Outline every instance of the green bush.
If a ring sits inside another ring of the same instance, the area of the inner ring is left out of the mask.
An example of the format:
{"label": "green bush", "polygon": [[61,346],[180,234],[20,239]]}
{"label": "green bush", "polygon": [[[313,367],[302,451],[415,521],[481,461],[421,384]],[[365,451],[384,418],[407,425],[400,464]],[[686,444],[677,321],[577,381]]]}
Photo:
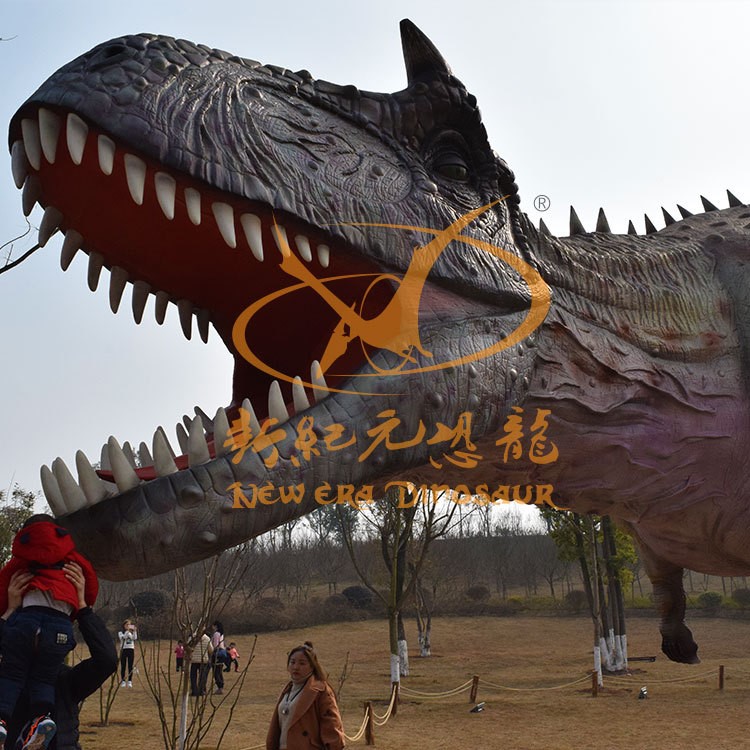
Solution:
{"label": "green bush", "polygon": [[545,612],[558,610],[560,607],[560,602],[552,597],[550,596],[536,596],[526,599],[526,608],[530,611]]}
{"label": "green bush", "polygon": [[750,589],[746,588],[736,588],[732,593],[732,599],[741,607],[750,607]]}
{"label": "green bush", "polygon": [[588,600],[585,591],[581,590],[571,590],[564,596],[564,605],[566,609],[575,612],[581,612],[588,609]]}
{"label": "green bush", "polygon": [[490,591],[488,587],[484,585],[473,585],[467,589],[466,594],[467,598],[474,602],[486,602],[490,597]]}
{"label": "green bush", "polygon": [[704,592],[698,596],[698,605],[702,608],[708,611],[713,611],[718,610],[721,606],[723,599],[722,595],[717,592]]}
{"label": "green bush", "polygon": [[357,585],[353,585],[343,589],[342,594],[351,606],[359,608],[367,608],[373,605],[374,596],[371,590],[363,586]]}
{"label": "green bush", "polygon": [[165,608],[168,602],[168,597],[163,591],[155,590],[138,592],[129,600],[129,607],[134,610],[137,616],[151,616],[160,614]]}
{"label": "green bush", "polygon": [[630,602],[626,601],[626,607],[637,609],[649,609],[653,608],[654,604],[654,599],[650,596],[635,596]]}

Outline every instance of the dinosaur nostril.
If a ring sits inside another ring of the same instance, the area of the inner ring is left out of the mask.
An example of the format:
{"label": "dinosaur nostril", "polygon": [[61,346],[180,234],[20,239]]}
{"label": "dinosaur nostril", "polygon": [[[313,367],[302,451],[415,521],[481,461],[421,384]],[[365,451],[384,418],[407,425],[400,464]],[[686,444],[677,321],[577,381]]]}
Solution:
{"label": "dinosaur nostril", "polygon": [[127,46],[119,42],[107,45],[99,49],[90,57],[89,66],[89,70],[95,70],[118,63],[127,59],[132,55]]}
{"label": "dinosaur nostril", "polygon": [[105,48],[102,52],[102,57],[106,58],[110,58],[125,52],[127,51],[127,47],[122,44],[114,44]]}

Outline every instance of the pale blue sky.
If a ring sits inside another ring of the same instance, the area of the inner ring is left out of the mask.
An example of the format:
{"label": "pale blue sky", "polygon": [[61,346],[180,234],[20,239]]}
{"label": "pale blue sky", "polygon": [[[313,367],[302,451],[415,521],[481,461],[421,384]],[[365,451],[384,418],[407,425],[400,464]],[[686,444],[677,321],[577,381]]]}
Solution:
{"label": "pale blue sky", "polygon": [[[585,226],[593,228],[599,205],[605,206],[613,231],[624,231],[630,217],[642,231],[644,211],[661,227],[661,204],[676,216],[676,202],[697,212],[700,192],[725,207],[725,188],[750,201],[750,149],[747,145],[750,56],[747,51],[750,4],[743,2],[614,2],[540,2],[349,2],[283,3],[180,0],[117,2],[4,0],[0,9],[0,38],[16,37],[0,44],[0,118],[5,128],[15,110],[52,71],[100,42],[127,33],[146,31],[181,37],[291,69],[306,68],[316,77],[373,90],[394,91],[405,85],[397,21],[408,16],[428,34],[479,101],[492,144],[516,172],[525,211],[538,220],[533,197],[545,193],[553,203],[544,220],[556,233],[567,234],[568,207],[573,202]],[[110,433],[123,440],[150,442],[155,427],[162,423],[172,439],[176,422],[197,403],[211,414],[230,397],[231,361],[215,337],[210,345],[184,340],[173,308],[164,327],[156,326],[150,304],[141,326],[135,326],[126,303],[116,316],[109,309],[105,283],[94,295],[87,289],[83,255],[63,274],[59,267],[59,238],[16,269],[0,276],[0,312],[3,360],[0,374],[0,489],[15,481],[30,489],[40,489],[38,467],[61,455],[70,466],[79,447],[94,461]],[[25,228],[19,192],[12,183],[8,150],[0,158],[0,241],[10,238]]]}

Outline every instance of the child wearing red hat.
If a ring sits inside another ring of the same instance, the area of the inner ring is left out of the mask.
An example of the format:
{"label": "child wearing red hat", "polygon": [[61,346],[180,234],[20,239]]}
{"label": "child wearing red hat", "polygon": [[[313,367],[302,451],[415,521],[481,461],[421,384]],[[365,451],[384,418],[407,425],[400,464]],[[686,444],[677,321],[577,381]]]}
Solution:
{"label": "child wearing red hat", "polygon": [[34,717],[22,748],[33,747],[46,748],[56,731],[56,725],[49,715],[55,704],[54,687],[60,666],[75,644],[71,622],[77,615],[79,600],[75,585],[65,576],[64,563],[74,562],[81,566],[85,581],[85,601],[90,606],[94,604],[98,591],[98,581],[91,563],[76,551],[72,538],[67,530],[57,525],[51,515],[39,514],[29,518],[13,540],[11,560],[0,571],[0,613],[8,607],[8,586],[12,575],[20,570],[34,574],[23,595],[22,607],[12,614],[6,623],[3,634],[3,657],[0,663],[0,750],[4,748],[7,726],[22,690],[26,687],[29,693],[31,710]]}

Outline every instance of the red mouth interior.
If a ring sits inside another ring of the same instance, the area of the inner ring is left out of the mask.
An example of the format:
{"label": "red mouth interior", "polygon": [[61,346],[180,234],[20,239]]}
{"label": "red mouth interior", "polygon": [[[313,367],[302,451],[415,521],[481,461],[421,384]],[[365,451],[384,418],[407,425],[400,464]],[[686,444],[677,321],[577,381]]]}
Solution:
{"label": "red mouth interior", "polygon": [[[227,415],[232,419],[243,399],[249,396],[262,421],[265,415],[267,391],[274,377],[253,367],[238,355],[232,341],[232,330],[238,315],[254,301],[301,282],[280,269],[282,257],[271,230],[275,222],[285,227],[292,252],[297,252],[294,237],[304,234],[313,248],[324,243],[330,247],[330,265],[325,269],[313,250],[312,261],[303,261],[316,278],[359,276],[327,284],[341,301],[364,316],[377,316],[393,295],[392,284],[371,282],[382,272],[323,231],[283,212],[273,212],[269,206],[225,193],[184,174],[174,173],[131,149],[117,145],[112,173],[106,175],[100,167],[96,144],[100,133],[90,126],[81,163],[75,164],[66,148],[64,123],[58,141],[54,165],[42,156],[37,175],[41,185],[40,204],[57,208],[62,214],[61,231],[75,230],[83,236],[83,250],[103,255],[105,268],[120,267],[126,271],[130,282],[146,282],[153,292],[166,291],[171,301],[189,300],[195,308],[208,311],[213,325],[235,358],[232,400]],[[286,294],[257,312],[244,334],[251,350],[273,369],[308,382],[311,362],[321,359],[333,331],[342,319],[313,289],[305,288]],[[329,388],[342,387],[346,376],[359,370],[365,360],[361,345],[350,344],[345,353],[325,375]],[[142,205],[135,203],[127,185],[124,155],[135,154],[147,165]],[[158,203],[155,182],[156,173],[168,173],[176,182],[174,218],[168,219]],[[264,261],[254,258],[240,222],[240,215],[250,213],[261,219]],[[217,201],[232,207],[237,247],[230,247],[221,235],[211,206]],[[200,223],[196,226],[188,215],[185,192],[190,187],[201,195]],[[138,469],[142,479],[154,478],[153,469]],[[186,456],[176,459],[179,469],[188,465]],[[343,217],[331,217],[332,225]],[[281,391],[289,399],[289,388]]]}

